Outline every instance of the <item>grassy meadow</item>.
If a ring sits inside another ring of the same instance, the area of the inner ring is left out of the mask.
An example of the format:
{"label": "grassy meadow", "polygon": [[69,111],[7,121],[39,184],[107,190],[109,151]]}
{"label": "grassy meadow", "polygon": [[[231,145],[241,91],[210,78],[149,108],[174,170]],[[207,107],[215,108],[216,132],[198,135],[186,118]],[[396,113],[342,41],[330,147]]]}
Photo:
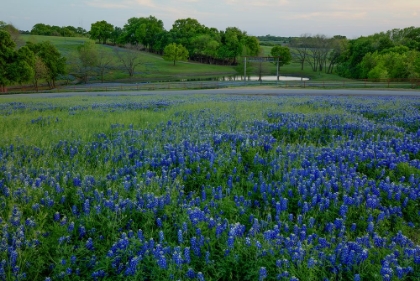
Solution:
{"label": "grassy meadow", "polygon": [[281,280],[286,281],[345,280],[420,280],[420,144],[420,100],[415,97],[374,97],[211,95],[182,95],[174,93],[165,95],[64,96],[52,98],[2,96],[0,103],[0,280]]}
{"label": "grassy meadow", "polygon": [[[98,44],[98,49],[112,58],[114,69],[106,73],[104,80],[107,82],[122,81],[120,82],[139,81],[165,81],[185,79],[204,79],[242,74],[242,68],[238,67],[226,66],[203,64],[195,62],[177,62],[175,67],[172,62],[163,60],[161,56],[145,52],[139,52],[142,64],[137,67],[135,75],[130,80],[128,74],[122,70],[118,68],[119,63],[114,51],[117,47]],[[33,35],[22,35],[22,40],[34,42],[51,41],[68,60],[75,56],[78,47],[90,39],[80,37],[61,37]],[[329,74],[314,72],[311,70],[309,65],[306,65],[302,71],[299,63],[292,63],[281,67],[280,71],[281,75],[303,77],[307,77],[312,80],[327,81],[343,81],[348,80],[333,74]],[[264,66],[264,75],[276,75],[276,68],[274,64],[266,63]],[[269,56],[272,47],[262,46],[263,51],[265,56]],[[92,80],[89,82],[100,82],[97,80]]]}

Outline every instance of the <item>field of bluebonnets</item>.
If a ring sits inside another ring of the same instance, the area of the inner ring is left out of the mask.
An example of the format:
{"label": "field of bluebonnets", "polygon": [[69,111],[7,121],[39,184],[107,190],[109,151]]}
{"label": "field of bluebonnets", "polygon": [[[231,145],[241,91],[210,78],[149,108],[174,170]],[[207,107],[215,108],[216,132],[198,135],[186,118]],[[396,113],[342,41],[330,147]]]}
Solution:
{"label": "field of bluebonnets", "polygon": [[71,97],[19,99],[13,98],[0,100],[0,280],[325,280],[420,280],[420,99],[405,97],[294,97],[219,95],[173,95]]}

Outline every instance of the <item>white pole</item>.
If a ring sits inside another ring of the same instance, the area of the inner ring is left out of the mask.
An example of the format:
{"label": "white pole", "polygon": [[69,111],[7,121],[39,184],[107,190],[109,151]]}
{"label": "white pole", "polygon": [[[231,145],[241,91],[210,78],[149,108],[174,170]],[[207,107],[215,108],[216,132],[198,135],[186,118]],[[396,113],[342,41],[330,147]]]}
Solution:
{"label": "white pole", "polygon": [[243,83],[246,83],[246,57],[244,57],[244,80],[245,82]]}

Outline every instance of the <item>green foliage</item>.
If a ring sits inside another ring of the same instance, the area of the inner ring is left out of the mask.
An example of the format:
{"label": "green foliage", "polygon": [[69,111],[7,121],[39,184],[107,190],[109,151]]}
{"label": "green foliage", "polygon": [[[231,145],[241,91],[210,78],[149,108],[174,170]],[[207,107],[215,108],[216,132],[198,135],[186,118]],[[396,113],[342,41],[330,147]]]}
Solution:
{"label": "green foliage", "polygon": [[48,70],[48,75],[47,80],[50,86],[51,87],[55,87],[55,82],[60,75],[65,74],[66,70],[66,58],[62,56],[58,49],[49,41],[44,41],[40,43],[32,43],[28,42],[27,45],[37,56],[41,58],[42,62],[44,63]]}
{"label": "green foliage", "polygon": [[277,68],[278,66],[279,71],[278,75],[280,75],[280,67],[287,64],[290,64],[292,58],[290,50],[288,47],[280,46],[274,46],[271,50],[270,54],[274,57],[281,57],[275,62],[276,66],[278,64]]}
{"label": "green foliage", "polygon": [[82,36],[86,34],[87,32],[84,28],[80,27],[67,26],[65,27],[53,26],[46,24],[41,23],[37,23],[32,28],[30,33],[33,35],[37,35],[56,36],[69,37]]}
{"label": "green foliage", "polygon": [[399,78],[412,78],[420,76],[416,69],[415,64],[419,57],[420,53],[416,51],[407,51],[407,47],[401,46],[403,47],[394,47],[390,49],[387,49],[381,52],[367,53],[362,60],[360,64],[361,74],[362,78],[376,79]]}
{"label": "green foliage", "polygon": [[403,29],[395,29],[365,37],[361,37],[357,39],[349,40],[346,51],[341,54],[338,70],[338,74],[344,77],[360,79],[369,78],[375,79],[386,78],[414,78],[419,77],[419,73],[413,63],[417,60],[420,41],[418,34],[420,34],[420,28],[411,27]]}
{"label": "green foliage", "polygon": [[159,34],[164,31],[163,22],[152,16],[147,17],[149,18],[140,18],[139,21],[138,26],[135,32],[135,35],[138,41],[144,45],[151,52],[155,50],[155,46],[157,39],[156,41],[158,34]]}
{"label": "green foliage", "polygon": [[180,61],[187,60],[189,55],[188,51],[184,46],[176,44],[177,43],[172,43],[165,47],[164,52],[163,58],[169,61],[173,61],[173,65],[175,66],[176,61]]}
{"label": "green foliage", "polygon": [[15,48],[15,44],[11,37],[9,33],[3,30],[0,30],[0,85],[2,88],[14,82],[22,83],[31,80],[34,74],[33,67],[35,60],[34,53],[27,47],[23,47],[17,50]]}
{"label": "green foliage", "polygon": [[106,42],[111,36],[114,29],[113,25],[103,20],[91,24],[90,36],[92,39],[96,39],[104,44],[106,44]]}
{"label": "green foliage", "polygon": [[99,51],[96,45],[93,41],[86,41],[81,45],[77,48],[77,52],[74,52],[69,58],[69,63],[70,73],[80,79],[82,82],[87,83],[90,77],[96,74],[97,67],[99,63],[100,58],[99,57]]}

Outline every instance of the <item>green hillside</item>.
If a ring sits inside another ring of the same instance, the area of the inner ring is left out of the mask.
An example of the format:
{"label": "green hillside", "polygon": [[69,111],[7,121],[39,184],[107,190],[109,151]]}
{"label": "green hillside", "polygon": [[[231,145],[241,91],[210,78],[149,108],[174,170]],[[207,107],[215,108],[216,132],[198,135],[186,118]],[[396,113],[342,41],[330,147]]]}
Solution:
{"label": "green hillside", "polygon": [[[141,58],[142,64],[136,68],[136,73],[132,79],[138,81],[176,80],[189,78],[193,79],[214,77],[226,75],[234,75],[237,73],[232,66],[226,66],[203,64],[192,62],[177,62],[174,67],[173,62],[163,60],[161,56],[141,51],[138,53]],[[35,43],[45,41],[49,41],[54,44],[63,55],[69,59],[77,50],[78,46],[89,40],[88,38],[78,37],[61,37],[32,35],[22,35],[23,40]],[[115,69],[109,72],[105,77],[105,81],[128,80],[130,75],[119,69],[119,63],[116,55],[114,51],[118,49],[123,52],[125,49],[112,46],[98,44],[97,47],[112,56]]]}
{"label": "green hillside", "polygon": [[[98,44],[97,47],[113,57],[113,64],[115,68],[107,73],[104,78],[105,82],[115,81],[167,81],[187,79],[205,79],[223,76],[228,76],[238,74],[242,74],[242,67],[238,67],[226,66],[203,64],[195,62],[179,62],[174,66],[172,62],[163,60],[161,56],[146,52],[138,52],[143,64],[136,68],[136,72],[131,80],[128,74],[120,69],[118,60],[114,50],[124,51],[124,49],[112,46]],[[63,37],[32,35],[22,35],[22,40],[36,43],[44,41],[49,41],[54,44],[63,55],[69,60],[77,52],[77,48],[89,39],[85,37]],[[313,80],[344,80],[337,75],[313,72],[307,64],[302,71],[300,64],[293,62],[280,68],[280,75],[289,76],[307,77]],[[266,64],[264,67],[264,75],[275,75],[276,69],[275,64]],[[268,46],[261,46],[264,56],[269,56],[272,47]],[[99,82],[98,78],[93,78],[89,82]]]}

